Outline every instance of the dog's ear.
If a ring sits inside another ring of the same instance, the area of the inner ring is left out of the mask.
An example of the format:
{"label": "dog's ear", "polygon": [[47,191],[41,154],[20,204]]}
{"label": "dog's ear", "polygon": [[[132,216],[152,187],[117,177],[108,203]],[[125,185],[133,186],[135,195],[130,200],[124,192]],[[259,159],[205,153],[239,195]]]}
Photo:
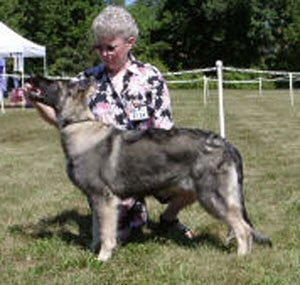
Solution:
{"label": "dog's ear", "polygon": [[88,90],[90,86],[91,86],[95,83],[95,79],[92,77],[88,77],[84,79],[79,81],[79,91],[83,91],[83,92]]}
{"label": "dog's ear", "polygon": [[88,77],[86,78],[73,81],[70,81],[69,86],[71,88],[76,88],[77,92],[84,93],[88,92],[89,88],[95,84],[95,79],[91,77]]}
{"label": "dog's ear", "polygon": [[87,98],[91,98],[96,94],[98,86],[97,87],[97,83],[94,77],[91,77],[87,78],[87,85],[85,93],[85,97]]}

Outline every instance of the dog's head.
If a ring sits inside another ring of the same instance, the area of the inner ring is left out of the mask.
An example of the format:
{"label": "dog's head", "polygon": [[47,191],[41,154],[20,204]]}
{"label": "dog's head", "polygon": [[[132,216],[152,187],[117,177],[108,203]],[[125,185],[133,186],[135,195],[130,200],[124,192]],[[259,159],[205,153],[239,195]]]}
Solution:
{"label": "dog's head", "polygon": [[32,86],[31,91],[30,93],[26,95],[30,100],[36,102],[40,102],[56,109],[59,103],[59,101],[61,90],[60,90],[58,81],[56,81],[50,80],[40,76],[36,76],[29,79],[28,82]]}
{"label": "dog's head", "polygon": [[43,103],[54,108],[54,109],[59,120],[70,121],[82,120],[87,114],[91,119],[91,114],[87,104],[89,99],[96,91],[97,86],[93,78],[89,78],[78,80],[50,80],[46,78],[38,76],[29,79],[28,81],[32,87],[32,91],[28,96],[30,100]]}
{"label": "dog's head", "polygon": [[27,95],[30,100],[43,103],[54,108],[56,110],[60,109],[68,98],[78,102],[85,101],[82,103],[86,103],[86,101],[95,91],[95,83],[93,78],[88,78],[81,80],[51,80],[41,76],[37,76],[29,79],[28,81],[32,86],[32,92]]}

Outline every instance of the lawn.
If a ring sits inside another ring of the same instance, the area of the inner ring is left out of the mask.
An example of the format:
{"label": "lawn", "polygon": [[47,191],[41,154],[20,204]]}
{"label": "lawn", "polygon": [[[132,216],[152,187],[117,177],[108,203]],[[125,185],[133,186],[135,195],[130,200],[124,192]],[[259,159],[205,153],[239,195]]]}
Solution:
{"label": "lawn", "polygon": [[[164,207],[152,198],[146,199],[153,227],[133,237],[130,243],[120,248],[109,262],[103,264],[97,261],[89,249],[91,238],[91,217],[85,197],[69,181],[65,173],[63,153],[60,146],[58,132],[41,120],[33,109],[7,109],[6,114],[0,114],[0,200],[0,284],[144,284],[299,284],[300,280],[300,133],[300,91],[295,92],[295,107],[290,107],[288,90],[274,91],[265,91],[263,96],[259,97],[256,91],[225,90],[226,137],[239,148],[243,156],[245,175],[245,196],[247,209],[255,226],[272,238],[274,245],[272,249],[255,244],[251,255],[244,257],[236,256],[236,246],[225,247],[226,226],[209,216],[196,204],[181,212],[180,219],[194,230],[197,236],[193,242],[187,241],[171,232],[164,234],[155,230],[155,226]],[[208,104],[203,106],[202,90],[172,90],[174,118],[178,126],[200,127],[218,132],[217,96],[215,91],[211,91]]]}

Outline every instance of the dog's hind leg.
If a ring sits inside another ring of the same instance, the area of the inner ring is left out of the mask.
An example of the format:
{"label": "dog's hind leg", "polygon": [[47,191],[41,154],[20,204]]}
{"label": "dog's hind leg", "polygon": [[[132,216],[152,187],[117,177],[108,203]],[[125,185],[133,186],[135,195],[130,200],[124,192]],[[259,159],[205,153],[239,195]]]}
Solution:
{"label": "dog's hind leg", "polygon": [[238,247],[238,254],[243,255],[249,253],[252,247],[252,240],[251,227],[244,218],[243,212],[244,208],[241,192],[242,191],[241,186],[238,181],[238,177],[237,172],[234,166],[223,165],[223,169],[213,173],[207,173],[207,175],[203,176],[201,180],[197,181],[197,191],[199,200],[207,211],[227,224],[232,237],[232,232],[237,239]]}
{"label": "dog's hind leg", "polygon": [[96,247],[99,240],[101,244],[100,251],[98,255],[98,260],[103,261],[107,261],[111,256],[113,251],[117,245],[117,219],[118,217],[117,212],[118,198],[113,195],[106,196],[94,195],[93,198],[93,246]]}
{"label": "dog's hind leg", "polygon": [[[251,225],[245,218],[245,207],[243,199],[242,186],[242,180],[239,181],[238,176],[238,172],[234,166],[230,166],[223,175],[221,180],[225,182],[220,184],[220,193],[222,193],[225,208],[225,216],[224,221],[228,224],[229,228],[229,233],[233,236],[232,231],[237,240],[238,246],[238,255],[244,255],[251,252],[253,240],[252,233],[251,234],[252,229]],[[223,176],[224,174],[226,177]]]}
{"label": "dog's hind leg", "polygon": [[232,229],[237,240],[238,246],[238,255],[244,255],[251,252],[252,246],[252,240],[253,240],[251,232],[251,228],[244,220],[241,214],[240,208],[232,207],[228,210],[228,214],[226,218],[227,222]]}
{"label": "dog's hind leg", "polygon": [[196,201],[196,196],[195,192],[181,189],[177,190],[175,195],[169,197],[168,201],[168,205],[164,212],[163,213],[160,218],[160,222],[162,227],[171,227],[180,232],[186,237],[191,240],[194,236],[194,233],[187,227],[179,222],[177,216],[181,209],[182,209]]}
{"label": "dog's hind leg", "polygon": [[226,239],[226,245],[230,245],[235,239],[235,234],[232,228],[231,228],[229,225],[227,234]]}

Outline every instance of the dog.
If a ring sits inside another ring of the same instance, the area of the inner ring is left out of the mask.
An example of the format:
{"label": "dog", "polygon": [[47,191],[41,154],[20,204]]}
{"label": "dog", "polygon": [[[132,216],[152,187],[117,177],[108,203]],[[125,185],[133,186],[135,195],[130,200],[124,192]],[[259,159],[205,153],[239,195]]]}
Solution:
{"label": "dog", "polygon": [[33,79],[29,82],[41,92],[31,92],[28,96],[31,101],[41,102],[54,108],[57,117],[61,138],[61,142],[67,161],[67,173],[72,182],[92,201],[93,217],[93,240],[92,244],[94,249],[101,243],[98,260],[107,261],[116,247],[117,215],[117,205],[120,200],[129,197],[135,197],[140,198],[151,195],[159,199],[167,196],[169,203],[162,217],[169,221],[176,220],[179,211],[197,200],[211,215],[221,220],[228,225],[229,237],[235,236],[238,247],[237,251],[238,255],[244,255],[251,252],[253,240],[271,246],[271,240],[266,236],[254,228],[248,216],[245,206],[243,192],[243,171],[242,158],[239,151],[229,142],[213,132],[198,129],[176,128],[169,130],[155,129],[122,131],[98,121],[94,117],[87,104],[88,99],[95,94],[97,86],[92,77],[82,80],[64,81],[60,80],[54,81],[39,77]]}

